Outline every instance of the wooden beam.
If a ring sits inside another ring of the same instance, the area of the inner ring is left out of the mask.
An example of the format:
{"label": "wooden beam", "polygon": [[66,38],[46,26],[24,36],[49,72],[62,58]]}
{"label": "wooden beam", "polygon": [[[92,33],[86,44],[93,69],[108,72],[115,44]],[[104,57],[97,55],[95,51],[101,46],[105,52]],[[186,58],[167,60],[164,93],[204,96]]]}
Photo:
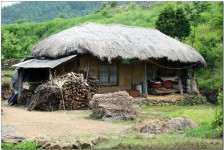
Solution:
{"label": "wooden beam", "polygon": [[88,79],[89,73],[89,56],[87,59],[87,67],[86,80]]}
{"label": "wooden beam", "polygon": [[52,80],[53,76],[52,75],[52,71],[53,70],[49,69],[49,80]]}
{"label": "wooden beam", "polygon": [[178,70],[178,82],[181,95],[183,95],[183,90],[181,78],[181,70]]}
{"label": "wooden beam", "polygon": [[147,81],[147,65],[148,64],[144,63],[144,84],[143,82],[144,88],[144,94],[148,95],[146,94],[148,94]]}
{"label": "wooden beam", "polygon": [[18,69],[18,75],[19,81],[18,79],[19,84],[18,91],[18,99],[19,99],[21,94],[22,88],[22,87],[23,73],[21,69]]}
{"label": "wooden beam", "polygon": [[135,89],[134,84],[134,74],[133,76],[134,72],[134,66],[135,65],[131,64],[132,66],[132,77],[131,88],[132,90]]}

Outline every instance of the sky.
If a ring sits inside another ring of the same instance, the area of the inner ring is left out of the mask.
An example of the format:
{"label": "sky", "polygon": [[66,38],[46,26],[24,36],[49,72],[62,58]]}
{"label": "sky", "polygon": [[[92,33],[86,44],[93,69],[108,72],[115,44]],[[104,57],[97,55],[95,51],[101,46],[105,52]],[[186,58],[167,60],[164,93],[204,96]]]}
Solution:
{"label": "sky", "polygon": [[16,2],[1,2],[1,6],[2,4],[1,8],[2,7],[9,6],[16,3],[20,3],[18,1]]}

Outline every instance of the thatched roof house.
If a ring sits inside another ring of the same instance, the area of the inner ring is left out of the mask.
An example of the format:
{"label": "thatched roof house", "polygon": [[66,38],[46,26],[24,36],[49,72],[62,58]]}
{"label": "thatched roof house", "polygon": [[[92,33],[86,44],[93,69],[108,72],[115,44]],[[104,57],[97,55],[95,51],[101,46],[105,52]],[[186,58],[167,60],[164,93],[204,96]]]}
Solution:
{"label": "thatched roof house", "polygon": [[87,75],[91,74],[96,76],[100,79],[101,92],[111,92],[119,90],[133,89],[135,85],[145,85],[142,89],[138,86],[139,89],[147,93],[148,83],[160,77],[171,77],[173,79],[178,77],[179,81],[183,78],[182,82],[186,80],[186,70],[177,71],[175,68],[185,68],[191,66],[202,65],[206,65],[204,58],[193,48],[174,39],[166,35],[155,29],[114,24],[108,24],[106,25],[88,22],[65,30],[51,36],[41,41],[33,47],[32,51],[33,59],[14,65],[20,69],[20,88],[25,77],[28,74],[35,79],[41,75],[42,80],[50,80],[55,73],[62,74],[69,71],[81,72]]}
{"label": "thatched roof house", "polygon": [[146,60],[150,58],[166,58],[172,61],[179,61],[185,63],[194,63],[198,62],[205,65],[206,63],[202,56],[193,48],[188,45],[182,43],[166,35],[155,29],[139,27],[128,26],[116,24],[110,24],[106,25],[88,22],[65,30],[49,37],[40,42],[34,46],[32,51],[34,56],[40,56],[47,57],[56,58],[71,54],[76,52],[79,53],[89,53],[96,56],[102,60],[106,58],[109,62],[112,59],[120,57],[124,59],[131,59],[136,58],[142,60]]}

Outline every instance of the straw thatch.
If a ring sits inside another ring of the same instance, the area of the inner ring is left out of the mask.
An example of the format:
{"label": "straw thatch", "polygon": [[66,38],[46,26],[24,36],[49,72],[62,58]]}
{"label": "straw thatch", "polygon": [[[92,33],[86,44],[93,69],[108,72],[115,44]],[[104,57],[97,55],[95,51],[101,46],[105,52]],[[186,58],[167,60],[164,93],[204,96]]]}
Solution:
{"label": "straw thatch", "polygon": [[110,24],[106,25],[88,22],[65,30],[51,36],[40,42],[33,47],[33,55],[38,56],[56,58],[71,54],[77,51],[77,53],[89,53],[100,58],[102,60],[106,58],[110,61],[114,58],[120,57],[124,59],[131,59],[136,58],[142,60],[146,60],[150,58],[166,58],[172,61],[178,61],[186,63],[194,62],[198,62],[205,65],[206,63],[204,59],[195,49],[172,38],[166,35],[155,29],[146,28],[129,26],[114,24]]}

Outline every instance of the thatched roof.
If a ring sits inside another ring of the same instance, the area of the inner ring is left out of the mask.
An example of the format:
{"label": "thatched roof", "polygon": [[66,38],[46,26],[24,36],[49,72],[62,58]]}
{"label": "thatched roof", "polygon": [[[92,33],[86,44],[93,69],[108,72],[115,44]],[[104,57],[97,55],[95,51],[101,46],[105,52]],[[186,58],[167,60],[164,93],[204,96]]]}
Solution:
{"label": "thatched roof", "polygon": [[65,30],[51,36],[45,39],[34,46],[32,51],[34,56],[38,56],[56,58],[73,53],[76,51],[79,53],[89,53],[102,59],[107,58],[109,62],[114,58],[120,57],[124,59],[131,59],[136,58],[142,60],[146,60],[150,58],[166,58],[172,61],[179,61],[185,63],[191,63],[198,62],[205,65],[206,63],[203,57],[193,48],[188,45],[182,43],[166,35],[155,29],[139,27],[128,26],[116,24],[107,24],[107,25],[88,22]]}

